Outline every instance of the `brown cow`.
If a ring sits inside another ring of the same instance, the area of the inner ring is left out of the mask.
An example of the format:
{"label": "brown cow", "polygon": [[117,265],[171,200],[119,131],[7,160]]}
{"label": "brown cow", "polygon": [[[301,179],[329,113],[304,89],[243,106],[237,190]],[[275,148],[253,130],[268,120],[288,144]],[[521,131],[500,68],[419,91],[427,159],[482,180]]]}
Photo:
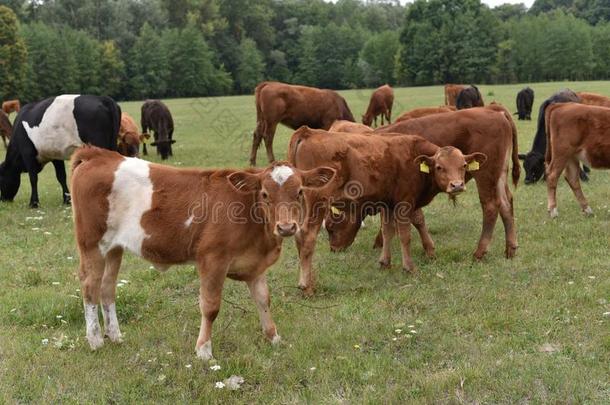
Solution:
{"label": "brown cow", "polygon": [[[506,238],[505,256],[509,258],[514,256],[518,245],[513,213],[513,201],[512,194],[508,186],[508,175],[509,161],[512,157],[512,182],[516,186],[520,173],[518,159],[517,130],[511,115],[505,108],[499,105],[492,105],[482,108],[476,108],[434,115],[397,123],[376,130],[375,134],[392,134],[397,132],[407,134],[415,133],[440,146],[455,146],[464,153],[482,152],[489,158],[484,168],[467,175],[467,181],[471,178],[475,178],[483,214],[483,224],[481,236],[474,257],[479,260],[485,255],[493,234],[494,227],[499,213],[503,221]],[[359,229],[360,218],[356,216],[334,224],[333,217],[325,219],[331,242],[338,249],[345,248],[352,243]],[[379,237],[375,245],[380,244]],[[355,210],[359,216],[361,211]]]}
{"label": "brown cow", "polygon": [[474,85],[470,85],[459,92],[458,96],[456,100],[456,107],[458,110],[476,107],[483,107],[484,105],[483,99],[478,87]]}
{"label": "brown cow", "polygon": [[151,262],[162,271],[172,265],[195,262],[200,278],[200,308],[202,316],[200,331],[196,346],[197,356],[205,360],[212,358],[211,335],[212,324],[219,311],[224,281],[227,277],[246,282],[258,309],[265,335],[274,344],[280,340],[269,310],[269,295],[265,272],[279,258],[283,239],[299,231],[304,189],[322,187],[334,177],[334,169],[323,167],[304,172],[285,163],[277,163],[266,169],[248,171],[180,169],[151,163],[94,147],[83,146],[73,154],[72,192],[76,239],[80,257],[79,275],[84,304],[87,339],[92,349],[100,348],[104,342],[98,318],[98,305],[101,301],[105,324],[105,334],[114,342],[122,341],[115,308],[116,281],[125,249]]}
{"label": "brown cow", "polygon": [[606,107],[610,108],[610,98],[596,93],[584,92],[578,92],[575,94],[579,97],[582,104],[598,106]]}
{"label": "brown cow", "polygon": [[5,114],[9,115],[13,112],[19,113],[21,105],[19,100],[8,100],[2,103],[2,110]]}
{"label": "brown cow", "polygon": [[250,164],[255,167],[257,151],[263,139],[269,162],[273,162],[275,158],[273,152],[273,141],[277,125],[281,123],[294,130],[304,125],[314,128],[329,129],[335,120],[346,120],[354,122],[354,118],[344,98],[335,91],[310,87],[293,85],[277,82],[262,82],[255,88],[255,97],[257,117],[257,124],[253,136],[253,141],[250,159]]}
{"label": "brown cow", "polygon": [[7,114],[6,114],[2,111],[0,111],[0,135],[2,138],[3,143],[5,148],[7,147],[7,143],[6,140],[11,138],[12,129],[12,125],[9,119]]}
{"label": "brown cow", "polygon": [[546,111],[547,145],[545,160],[548,197],[548,210],[552,219],[558,216],[556,197],[556,191],[558,180],[565,168],[565,178],[579,203],[583,212],[587,215],[594,214],[581,189],[579,178],[579,161],[593,168],[603,168],[610,169],[610,109],[604,107],[585,105],[574,103],[550,105]]}
{"label": "brown cow", "polygon": [[463,89],[467,88],[467,86],[458,84],[445,84],[444,88],[445,100],[445,105],[452,106],[456,106],[457,98],[459,94]]}
{"label": "brown cow", "polygon": [[394,93],[392,88],[386,84],[376,89],[371,96],[369,104],[366,112],[362,117],[362,123],[367,126],[371,126],[374,120],[374,126],[377,127],[377,116],[381,115],[381,125],[384,125],[384,116],[389,124],[391,123],[391,117],[394,98]]}
{"label": "brown cow", "polygon": [[[418,229],[428,256],[434,255],[434,245],[427,231],[420,208],[427,205],[439,191],[455,195],[464,191],[466,164],[476,160],[484,164],[484,155],[477,153],[465,156],[457,149],[452,147],[441,148],[420,137],[399,135],[392,137],[357,134],[335,133],[303,127],[296,131],[291,138],[289,156],[291,163],[303,171],[318,166],[320,162],[335,168],[338,174],[333,182],[315,195],[308,195],[308,221],[296,238],[301,264],[300,286],[308,296],[312,294],[315,284],[311,263],[316,237],[330,204],[335,209],[347,210],[354,203],[382,213],[384,226],[384,248],[380,261],[382,267],[388,267],[390,263],[389,248],[395,225],[398,229],[403,249],[403,268],[408,271],[416,271],[409,252],[411,222]],[[426,167],[429,174],[420,173],[420,167]],[[444,171],[433,169],[441,165]]]}
{"label": "brown cow", "polygon": [[424,117],[424,116],[436,114],[446,112],[456,111],[456,107],[447,105],[449,106],[429,107],[417,108],[406,112],[400,115],[395,121],[396,122],[405,121],[416,118]]}
{"label": "brown cow", "polygon": [[331,126],[328,131],[331,132],[359,133],[366,133],[373,132],[372,128],[366,125],[354,122],[343,120],[336,120]]}
{"label": "brown cow", "polygon": [[150,134],[140,134],[139,129],[133,118],[126,113],[123,112],[121,116],[121,121],[118,136],[118,152],[125,156],[131,157],[138,156],[140,143],[150,138]]}

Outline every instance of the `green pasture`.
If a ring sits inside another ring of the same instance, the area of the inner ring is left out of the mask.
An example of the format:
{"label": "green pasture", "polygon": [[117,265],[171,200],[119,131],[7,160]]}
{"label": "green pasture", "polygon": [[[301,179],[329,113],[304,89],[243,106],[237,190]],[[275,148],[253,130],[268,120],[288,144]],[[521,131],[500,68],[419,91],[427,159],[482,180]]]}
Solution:
{"label": "green pasture", "polygon": [[[546,184],[523,185],[514,190],[516,219],[520,247],[515,260],[504,259],[504,230],[499,220],[488,256],[481,262],[471,260],[481,229],[481,213],[474,183],[454,206],[441,194],[424,212],[436,245],[437,259],[427,260],[416,235],[412,252],[420,274],[411,277],[401,271],[398,240],[393,247],[393,268],[380,271],[373,245],[378,219],[368,220],[352,247],[341,253],[330,253],[325,233],[320,234],[314,261],[319,281],[317,295],[305,300],[297,287],[298,261],[293,241],[286,240],[281,258],[268,272],[274,318],[284,342],[273,348],[261,334],[257,312],[244,283],[227,281],[221,311],[214,325],[213,344],[219,371],[195,357],[194,347],[199,328],[198,277],[192,266],[179,266],[161,275],[142,260],[125,254],[116,304],[125,343],[118,345],[109,343],[94,353],[87,345],[70,209],[61,205],[61,192],[50,164],[40,176],[40,210],[28,209],[30,189],[26,174],[15,202],[0,204],[0,403],[346,403],[610,403],[610,171],[594,171],[583,189],[596,215],[585,218],[564,179],[558,189],[559,219],[550,220],[546,211]],[[176,126],[173,165],[207,167],[246,167],[256,118],[253,96],[165,100],[173,113]],[[533,122],[518,121],[520,151],[530,150],[539,103],[558,89],[566,87],[610,95],[610,82],[528,84],[536,91]],[[397,88],[394,115],[419,106],[437,106],[443,103],[443,87]],[[525,84],[480,87],[486,103],[495,100],[515,111],[515,95]],[[371,90],[342,91],[358,119],[366,107]],[[275,151],[278,158],[284,158],[291,131],[282,127],[276,135]],[[233,375],[243,376],[245,382],[238,391],[215,388],[215,384]],[[139,121],[141,102],[126,102],[120,106]],[[259,164],[266,164],[264,149],[259,150]],[[159,161],[154,152],[147,159]]]}

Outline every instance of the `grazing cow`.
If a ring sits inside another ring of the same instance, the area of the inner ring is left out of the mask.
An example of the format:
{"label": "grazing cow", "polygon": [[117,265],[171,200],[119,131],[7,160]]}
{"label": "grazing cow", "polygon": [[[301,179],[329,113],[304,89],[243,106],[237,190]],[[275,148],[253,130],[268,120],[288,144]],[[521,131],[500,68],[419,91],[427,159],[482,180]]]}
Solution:
{"label": "grazing cow", "polygon": [[359,133],[364,133],[373,132],[372,128],[366,125],[354,122],[343,120],[336,120],[331,126],[328,131],[331,132]]}
{"label": "grazing cow", "polygon": [[531,120],[531,114],[534,98],[534,91],[530,87],[526,87],[518,92],[516,100],[518,120]]}
{"label": "grazing cow", "polygon": [[118,152],[125,156],[132,157],[137,157],[139,154],[139,144],[150,138],[150,134],[140,134],[137,125],[131,116],[123,112],[121,115],[120,129],[118,135]]}
{"label": "grazing cow", "polygon": [[484,105],[483,99],[478,87],[472,85],[460,91],[456,100],[456,107],[458,110],[476,107],[483,107]]}
{"label": "grazing cow", "polygon": [[0,135],[2,138],[3,143],[6,150],[7,144],[6,140],[11,138],[12,129],[12,125],[9,119],[7,114],[2,111],[0,111]]}
{"label": "grazing cow", "polygon": [[[141,108],[141,121],[142,131],[147,140],[150,136],[147,131],[151,130],[154,134],[154,141],[150,144],[157,147],[157,152],[161,157],[164,160],[173,155],[172,146],[176,141],[173,139],[174,125],[172,116],[167,106],[159,100],[146,100]],[[147,155],[146,146],[144,142],[143,150],[143,154]]]}
{"label": "grazing cow", "polygon": [[324,167],[303,171],[280,162],[264,170],[252,169],[248,171],[180,169],[151,163],[94,147],[85,146],[74,153],[72,182],[75,231],[80,258],[79,274],[84,305],[87,340],[93,350],[103,346],[103,337],[98,318],[98,306],[101,300],[106,335],[114,342],[122,341],[115,306],[116,282],[124,249],[149,261],[162,271],[172,265],[195,262],[200,278],[200,294],[201,326],[196,345],[197,356],[205,360],[212,359],[211,328],[220,308],[222,288],[226,278],[246,281],[259,312],[264,334],[274,344],[280,340],[269,310],[270,301],[265,272],[279,259],[283,239],[299,231],[305,189],[322,187],[334,177],[334,169]]}
{"label": "grazing cow", "polygon": [[445,112],[456,111],[456,107],[447,105],[449,106],[429,107],[417,108],[404,113],[399,116],[394,122],[406,121],[411,119],[423,117],[429,115],[441,113]]}
{"label": "grazing cow", "polygon": [[606,107],[610,108],[610,98],[599,94],[587,92],[578,92],[575,94],[579,97],[582,104],[598,106]]}
{"label": "grazing cow", "polygon": [[84,144],[89,144],[112,150],[117,149],[117,137],[120,125],[121,111],[117,103],[110,97],[86,95],[61,95],[25,105],[15,119],[12,139],[8,146],[5,160],[0,166],[0,200],[12,201],[19,189],[22,172],[28,172],[32,191],[29,207],[35,208],[39,206],[39,201],[37,185],[38,174],[46,163],[51,162],[55,169],[56,177],[61,186],[64,204],[70,204],[70,196],[66,181],[64,160],[69,159],[75,149]]}
{"label": "grazing cow", "polygon": [[384,125],[384,116],[389,124],[391,123],[391,117],[394,98],[394,93],[392,88],[386,84],[376,89],[371,96],[368,108],[366,112],[362,117],[362,123],[367,126],[371,126],[374,120],[374,126],[377,127],[377,116],[381,115],[381,125]]}
{"label": "grazing cow", "polygon": [[545,156],[548,197],[548,209],[551,217],[554,218],[558,216],[556,197],[556,191],[558,180],[565,168],[565,178],[579,203],[583,212],[587,215],[592,215],[592,211],[581,189],[579,179],[579,161],[593,168],[603,168],[610,169],[610,108],[571,103],[557,104],[547,107],[546,119],[547,135],[547,147]]}
{"label": "grazing cow", "polygon": [[[508,185],[509,160],[512,160],[512,181],[515,186],[521,173],[517,155],[518,149],[516,127],[509,112],[501,105],[491,105],[486,107],[439,114],[397,123],[376,130],[375,134],[383,135],[396,133],[417,134],[439,146],[453,146],[465,153],[481,152],[487,156],[487,162],[482,169],[467,174],[466,181],[474,177],[479,195],[483,216],[483,223],[481,235],[474,257],[479,260],[485,255],[492,238],[495,224],[499,213],[504,225],[506,242],[505,255],[508,259],[514,256],[518,246],[513,211],[513,197]],[[353,241],[360,227],[360,210],[354,210],[355,214],[336,223],[332,217],[326,216],[326,226],[330,236],[331,246],[341,249],[349,246]],[[380,237],[375,246],[380,245]]]}
{"label": "grazing cow", "polygon": [[13,112],[19,113],[21,106],[20,101],[18,100],[9,100],[2,103],[2,110],[5,114],[9,115]]}
{"label": "grazing cow", "polygon": [[263,139],[269,163],[275,160],[273,152],[273,141],[277,125],[280,123],[294,130],[304,125],[314,128],[329,129],[335,120],[345,120],[355,122],[354,118],[344,98],[334,91],[303,86],[291,85],[278,82],[262,82],[255,88],[255,98],[257,118],[256,128],[253,134],[253,141],[250,159],[250,164],[255,167],[258,148]]}
{"label": "grazing cow", "polygon": [[456,106],[457,97],[461,91],[468,86],[456,84],[445,84],[444,88],[445,100],[445,105],[452,106]]}
{"label": "grazing cow", "polygon": [[525,184],[532,184],[538,181],[544,174],[544,158],[546,150],[546,145],[545,114],[546,108],[550,105],[555,103],[572,102],[580,102],[578,95],[569,89],[565,89],[556,93],[542,103],[539,110],[537,125],[537,130],[533,142],[531,150],[526,154],[520,154],[519,158],[524,160],[523,165],[525,172]]}
{"label": "grazing cow", "polygon": [[[410,255],[410,227],[413,214],[421,214],[420,209],[430,203],[436,194],[443,192],[455,196],[465,190],[465,177],[467,166],[483,164],[487,158],[479,152],[464,156],[456,147],[439,147],[419,136],[373,136],[365,134],[334,133],[302,127],[292,135],[289,150],[290,162],[301,170],[310,170],[322,163],[336,169],[336,180],[325,189],[326,193],[315,200],[311,197],[307,199],[311,211],[322,211],[326,200],[335,208],[344,208],[352,203],[381,212],[384,238],[384,248],[380,260],[382,267],[390,266],[390,244],[396,226],[401,242],[404,271],[415,271],[415,266]],[[307,226],[297,237],[297,246],[302,259],[311,259],[304,256],[314,248],[309,242],[314,241],[321,224],[320,215],[312,216]],[[310,295],[313,291],[313,278],[310,265],[301,276],[300,286]],[[418,227],[428,255],[434,255],[434,246],[423,222]]]}

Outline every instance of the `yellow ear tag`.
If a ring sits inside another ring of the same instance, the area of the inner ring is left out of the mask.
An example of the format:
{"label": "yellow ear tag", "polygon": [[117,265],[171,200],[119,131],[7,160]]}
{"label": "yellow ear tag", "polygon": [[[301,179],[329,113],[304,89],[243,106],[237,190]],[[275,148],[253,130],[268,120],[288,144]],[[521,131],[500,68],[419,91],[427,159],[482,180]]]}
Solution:
{"label": "yellow ear tag", "polygon": [[468,164],[467,169],[469,171],[474,171],[479,170],[480,166],[478,161],[474,160]]}
{"label": "yellow ear tag", "polygon": [[421,162],[419,167],[421,172],[426,173],[430,173],[430,167],[425,162]]}
{"label": "yellow ear tag", "polygon": [[333,206],[331,206],[331,210],[333,214],[337,215],[341,215],[340,214],[341,211],[337,208]]}

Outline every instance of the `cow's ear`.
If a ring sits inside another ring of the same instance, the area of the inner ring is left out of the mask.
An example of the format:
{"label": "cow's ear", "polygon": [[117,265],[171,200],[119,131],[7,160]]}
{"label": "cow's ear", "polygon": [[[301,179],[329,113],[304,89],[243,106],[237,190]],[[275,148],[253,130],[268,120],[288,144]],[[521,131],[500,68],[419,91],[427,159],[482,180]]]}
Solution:
{"label": "cow's ear", "polygon": [[324,186],[330,182],[334,177],[336,173],[335,169],[328,167],[320,167],[318,168],[301,172],[302,177],[303,181],[303,186],[311,188],[320,188]]}
{"label": "cow's ear", "polygon": [[476,152],[468,155],[465,155],[464,157],[468,165],[468,171],[474,171],[478,170],[480,166],[484,165],[487,159],[487,157],[484,153]]}
{"label": "cow's ear", "polygon": [[414,163],[419,166],[419,171],[425,173],[430,173],[430,168],[435,166],[434,165],[434,156],[420,155],[414,159]]}
{"label": "cow's ear", "polygon": [[251,193],[256,192],[261,189],[261,183],[260,178],[258,175],[241,171],[230,174],[227,178],[228,181],[234,189],[242,193]]}

